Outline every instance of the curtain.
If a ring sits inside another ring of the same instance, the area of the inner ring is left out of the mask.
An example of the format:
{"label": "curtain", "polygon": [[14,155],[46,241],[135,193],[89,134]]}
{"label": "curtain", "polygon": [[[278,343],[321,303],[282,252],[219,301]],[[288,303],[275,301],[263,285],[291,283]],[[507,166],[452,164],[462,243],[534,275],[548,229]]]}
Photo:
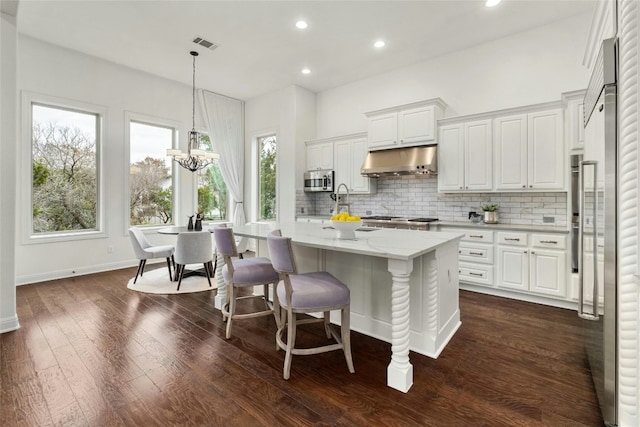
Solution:
{"label": "curtain", "polygon": [[[243,101],[231,98],[204,90],[199,91],[204,122],[212,143],[214,151],[220,155],[219,164],[221,172],[229,193],[234,201],[233,212],[233,225],[244,225],[246,221],[243,201],[244,181],[244,132]],[[240,239],[238,245],[238,251],[242,252],[246,249],[247,239]]]}

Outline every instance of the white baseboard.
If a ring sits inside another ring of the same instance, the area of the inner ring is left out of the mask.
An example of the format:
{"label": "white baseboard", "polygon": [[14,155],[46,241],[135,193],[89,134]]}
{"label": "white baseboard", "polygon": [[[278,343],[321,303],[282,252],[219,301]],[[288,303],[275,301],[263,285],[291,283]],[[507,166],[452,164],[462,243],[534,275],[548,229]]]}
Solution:
{"label": "white baseboard", "polygon": [[[137,266],[139,262],[138,260],[129,260],[111,263],[82,267],[68,269],[28,275],[16,276],[16,282],[17,286],[53,280],[90,274]],[[147,265],[150,265],[159,262],[165,262],[164,259],[153,260],[149,259]]]}
{"label": "white baseboard", "polygon": [[16,330],[20,328],[17,315],[15,313],[13,316],[5,318],[0,319],[0,334]]}
{"label": "white baseboard", "polygon": [[484,287],[468,283],[464,283],[460,282],[459,287],[462,290],[466,290],[474,292],[523,301],[572,310],[577,310],[577,303],[572,301],[560,300],[535,295],[520,293],[493,288]]}

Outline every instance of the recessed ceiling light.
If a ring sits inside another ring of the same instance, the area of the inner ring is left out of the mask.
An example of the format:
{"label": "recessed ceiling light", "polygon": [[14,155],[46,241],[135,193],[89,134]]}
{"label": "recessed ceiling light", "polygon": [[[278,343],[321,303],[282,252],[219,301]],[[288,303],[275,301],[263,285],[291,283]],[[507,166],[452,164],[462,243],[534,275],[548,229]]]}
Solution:
{"label": "recessed ceiling light", "polygon": [[308,26],[307,22],[300,20],[301,21],[297,21],[296,24],[295,24],[298,29],[306,29]]}
{"label": "recessed ceiling light", "polygon": [[310,74],[311,72],[312,71],[308,68],[304,68],[301,70],[302,74]]}
{"label": "recessed ceiling light", "polygon": [[485,4],[486,7],[493,7],[498,5],[501,1],[502,0],[487,0]]}
{"label": "recessed ceiling light", "polygon": [[374,47],[379,48],[381,48],[385,46],[385,42],[383,40],[379,40],[374,43]]}

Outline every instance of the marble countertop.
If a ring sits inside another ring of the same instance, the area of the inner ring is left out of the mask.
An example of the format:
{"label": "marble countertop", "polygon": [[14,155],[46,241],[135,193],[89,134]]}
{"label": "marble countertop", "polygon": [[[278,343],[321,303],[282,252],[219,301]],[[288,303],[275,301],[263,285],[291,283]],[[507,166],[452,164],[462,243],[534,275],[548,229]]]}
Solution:
{"label": "marble countertop", "polygon": [[406,230],[375,228],[361,227],[370,231],[355,231],[356,240],[347,240],[337,239],[337,232],[326,224],[297,222],[275,224],[253,223],[233,228],[235,235],[266,240],[267,235],[275,229],[281,229],[283,236],[292,238],[293,243],[315,248],[360,254],[390,259],[409,260],[432,251],[449,242],[458,240],[464,235],[454,232],[417,232],[410,230]]}

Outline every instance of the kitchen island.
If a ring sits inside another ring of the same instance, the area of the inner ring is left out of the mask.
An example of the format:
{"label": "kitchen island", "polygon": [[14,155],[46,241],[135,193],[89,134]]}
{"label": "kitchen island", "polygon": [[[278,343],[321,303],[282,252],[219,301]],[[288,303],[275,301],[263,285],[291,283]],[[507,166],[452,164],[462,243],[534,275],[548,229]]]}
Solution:
{"label": "kitchen island", "polygon": [[[409,360],[409,350],[434,358],[439,355],[461,324],[458,301],[458,242],[463,234],[442,232],[419,232],[408,230],[382,229],[361,229],[366,231],[356,231],[356,240],[340,240],[336,238],[336,231],[322,224],[292,222],[279,224],[251,224],[233,227],[236,235],[259,239],[258,255],[267,257],[266,236],[278,227],[284,236],[292,238],[298,272],[325,270],[330,272],[349,287],[351,294],[351,329],[391,343],[391,360],[387,370],[387,385],[406,393],[413,383],[413,368]],[[226,287],[219,290],[219,298],[226,298]],[[339,324],[339,315],[330,320]]]}

